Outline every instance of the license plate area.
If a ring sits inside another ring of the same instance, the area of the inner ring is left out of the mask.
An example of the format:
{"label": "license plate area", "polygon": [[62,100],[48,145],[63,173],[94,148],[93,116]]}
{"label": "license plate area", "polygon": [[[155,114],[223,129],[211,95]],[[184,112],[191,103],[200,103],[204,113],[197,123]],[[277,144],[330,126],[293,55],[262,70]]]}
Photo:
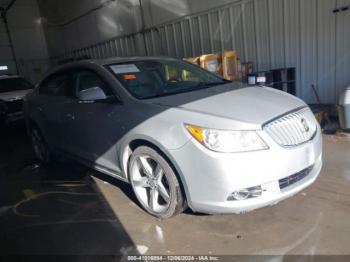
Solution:
{"label": "license plate area", "polygon": [[286,188],[300,181],[308,176],[312,170],[314,166],[311,166],[297,173],[287,177],[279,180],[279,186],[281,190]]}

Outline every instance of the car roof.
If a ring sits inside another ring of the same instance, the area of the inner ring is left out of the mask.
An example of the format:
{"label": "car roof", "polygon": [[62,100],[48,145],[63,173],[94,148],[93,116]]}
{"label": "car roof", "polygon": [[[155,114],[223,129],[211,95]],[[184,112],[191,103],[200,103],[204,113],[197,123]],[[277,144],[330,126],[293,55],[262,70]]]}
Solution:
{"label": "car roof", "polygon": [[54,71],[58,71],[67,68],[69,68],[77,66],[81,66],[85,64],[93,64],[101,66],[104,66],[109,64],[113,64],[127,62],[138,61],[142,60],[143,61],[159,59],[174,60],[175,60],[175,58],[158,56],[135,56],[131,57],[115,57],[103,59],[89,59],[76,61],[63,64],[57,67]]}
{"label": "car roof", "polygon": [[133,56],[129,57],[114,57],[102,59],[84,59],[71,62],[68,62],[55,67],[46,74],[43,79],[45,79],[50,76],[59,72],[86,65],[92,65],[103,66],[111,64],[115,64],[120,63],[136,61],[143,61],[160,59],[165,60],[176,60],[176,58],[174,58],[166,56]]}
{"label": "car roof", "polygon": [[144,60],[142,61],[161,59],[174,60],[175,58],[168,57],[162,56],[135,56],[131,57],[115,57],[104,59],[95,59],[87,60],[100,65],[106,65],[110,64],[128,62],[137,61]]}

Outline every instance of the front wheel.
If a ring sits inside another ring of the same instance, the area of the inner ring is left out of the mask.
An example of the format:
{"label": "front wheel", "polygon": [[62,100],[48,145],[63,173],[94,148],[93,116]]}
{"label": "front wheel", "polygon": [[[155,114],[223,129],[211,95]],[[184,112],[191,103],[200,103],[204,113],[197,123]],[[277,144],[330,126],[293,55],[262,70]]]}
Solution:
{"label": "front wheel", "polygon": [[130,182],[134,192],[139,202],[146,211],[155,216],[164,219],[169,218],[177,214],[182,212],[185,206],[185,202],[178,179],[173,170],[165,159],[155,150],[149,147],[141,146],[134,151],[129,162],[129,170]]}

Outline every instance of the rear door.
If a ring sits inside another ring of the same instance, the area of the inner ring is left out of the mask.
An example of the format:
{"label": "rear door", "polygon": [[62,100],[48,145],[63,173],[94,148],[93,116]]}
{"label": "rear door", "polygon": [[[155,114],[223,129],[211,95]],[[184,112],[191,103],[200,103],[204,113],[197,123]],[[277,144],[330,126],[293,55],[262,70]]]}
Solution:
{"label": "rear door", "polygon": [[65,147],[64,146],[62,138],[63,129],[61,115],[66,105],[69,101],[69,99],[66,95],[66,91],[72,80],[72,76],[67,72],[61,72],[50,76],[46,79],[40,84],[37,99],[33,101],[32,110],[37,117],[37,121],[40,126],[49,145],[59,148]]}

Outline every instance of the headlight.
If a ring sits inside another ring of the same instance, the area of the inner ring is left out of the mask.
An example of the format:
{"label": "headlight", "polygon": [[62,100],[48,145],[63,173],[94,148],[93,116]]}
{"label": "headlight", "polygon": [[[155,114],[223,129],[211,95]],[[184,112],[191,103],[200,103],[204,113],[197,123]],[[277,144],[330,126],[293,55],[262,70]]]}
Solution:
{"label": "headlight", "polygon": [[225,153],[245,152],[250,151],[267,150],[269,148],[263,140],[259,136],[256,131],[236,131],[220,130],[204,128],[186,124],[185,126],[189,133],[199,142],[207,148],[213,151]]}

